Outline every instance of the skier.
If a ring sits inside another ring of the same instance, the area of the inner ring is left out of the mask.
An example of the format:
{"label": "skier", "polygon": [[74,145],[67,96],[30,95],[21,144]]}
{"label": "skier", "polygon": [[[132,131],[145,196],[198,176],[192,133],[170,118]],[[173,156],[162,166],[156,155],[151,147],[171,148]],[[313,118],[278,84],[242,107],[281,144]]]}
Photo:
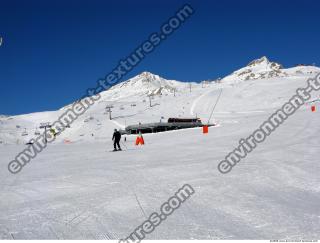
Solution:
{"label": "skier", "polygon": [[114,142],[114,150],[112,151],[117,151],[117,148],[116,148],[118,145],[118,150],[120,151],[122,150],[119,143],[121,139],[121,134],[118,130],[117,132],[117,129],[114,129],[114,131],[112,139]]}

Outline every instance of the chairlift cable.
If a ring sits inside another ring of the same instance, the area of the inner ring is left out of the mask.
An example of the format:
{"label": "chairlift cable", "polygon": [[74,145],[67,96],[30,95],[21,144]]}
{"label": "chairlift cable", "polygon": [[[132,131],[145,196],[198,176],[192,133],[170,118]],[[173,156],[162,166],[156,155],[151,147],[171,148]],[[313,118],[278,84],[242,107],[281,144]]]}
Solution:
{"label": "chairlift cable", "polygon": [[219,100],[222,93],[223,89],[220,89],[220,92],[215,104],[212,110],[208,120],[207,124],[209,124],[209,122],[212,116],[216,106]]}

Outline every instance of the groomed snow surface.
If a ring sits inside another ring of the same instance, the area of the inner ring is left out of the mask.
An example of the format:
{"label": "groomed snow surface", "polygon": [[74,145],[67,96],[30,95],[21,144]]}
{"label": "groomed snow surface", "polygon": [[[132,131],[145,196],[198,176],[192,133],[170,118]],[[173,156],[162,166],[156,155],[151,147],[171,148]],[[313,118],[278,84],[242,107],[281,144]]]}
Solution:
{"label": "groomed snow surface", "polygon": [[[146,219],[144,212],[148,215],[158,211],[161,204],[165,202],[184,184],[188,183],[195,189],[195,193],[145,239],[320,239],[320,162],[319,157],[320,111],[311,112],[309,105],[305,105],[227,174],[223,175],[217,169],[217,164],[238,145],[239,139],[247,137],[278,108],[294,94],[296,88],[306,86],[306,79],[320,69],[313,68],[313,72],[288,76],[232,82],[211,83],[205,86],[193,84],[191,93],[187,84],[171,82],[165,82],[178,88],[175,98],[170,88],[152,100],[154,105],[150,107],[144,89],[139,89],[139,93],[125,92],[116,97],[117,88],[102,94],[102,100],[94,106],[16,175],[10,174],[7,169],[7,164],[26,147],[23,143],[34,136],[34,130],[40,122],[54,121],[64,110],[1,118],[0,173],[0,239],[119,239],[127,236]],[[127,136],[123,151],[112,153],[112,130],[121,126],[145,122],[165,120],[169,117],[199,117],[206,123],[220,89],[224,89],[211,121],[220,125],[209,129],[205,136],[200,128],[145,135],[145,146],[134,146],[135,136]],[[104,111],[105,106],[112,103],[114,120],[110,121]],[[28,136],[20,136],[25,127],[28,132]],[[314,94],[312,98],[318,98],[320,94]]]}

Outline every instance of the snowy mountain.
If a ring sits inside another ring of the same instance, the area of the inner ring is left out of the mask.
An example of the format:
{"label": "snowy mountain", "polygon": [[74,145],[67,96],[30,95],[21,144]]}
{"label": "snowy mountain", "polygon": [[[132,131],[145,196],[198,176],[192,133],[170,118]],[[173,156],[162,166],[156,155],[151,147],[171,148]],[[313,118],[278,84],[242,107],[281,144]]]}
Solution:
{"label": "snowy mountain", "polygon": [[[221,82],[188,83],[165,79],[157,75],[145,72],[101,93],[101,99],[73,123],[38,155],[26,164],[20,173],[13,175],[8,172],[7,167],[17,154],[27,148],[25,143],[44,131],[38,128],[41,122],[54,122],[67,106],[60,110],[5,117],[0,117],[0,195],[5,200],[0,200],[0,239],[90,239],[111,240],[120,239],[127,236],[142,223],[182,186],[188,182],[196,192],[187,200],[166,220],[148,236],[146,240],[199,239],[207,240],[222,239],[277,239],[292,241],[299,239],[320,239],[320,232],[320,186],[319,139],[320,129],[319,102],[315,113],[311,111],[309,103],[303,106],[252,152],[242,159],[230,173],[223,175],[217,169],[217,165],[229,153],[237,147],[241,138],[246,138],[293,95],[298,87],[305,87],[307,79],[320,72],[319,68],[311,66],[299,66],[286,69],[266,58],[260,58],[224,78]],[[144,135],[145,146],[135,146],[135,135],[127,135],[121,140],[122,152],[113,152],[112,135],[114,128],[123,128],[127,125],[149,122],[165,121],[170,117],[198,117],[205,123],[214,122],[219,125],[209,128],[209,133],[203,134],[201,128],[196,128]],[[221,97],[210,120],[210,114],[220,93]],[[106,106],[112,106],[112,121],[106,111]],[[315,92],[310,100],[320,99],[319,93]]]}
{"label": "snowy mountain", "polygon": [[167,80],[157,75],[153,74],[149,72],[144,72],[128,80],[114,86],[108,91],[103,93],[105,96],[110,98],[115,99],[136,95],[140,96],[145,95],[158,95],[172,93],[176,90],[183,89],[186,85],[185,83],[174,80]]}
{"label": "snowy mountain", "polygon": [[278,63],[270,61],[267,57],[264,56],[260,58],[252,61],[247,66],[240,69],[227,76],[220,81],[225,82],[235,82],[251,80],[271,78],[297,76],[295,75],[299,74],[298,69],[302,74],[311,72],[307,69],[317,70],[319,68],[311,67],[301,66],[297,68],[289,69],[284,69],[282,65]]}
{"label": "snowy mountain", "polygon": [[[265,56],[251,62],[246,66],[236,71],[217,82],[188,83],[174,80],[169,80],[149,72],[144,72],[136,76],[114,86],[110,89],[101,93],[101,99],[63,133],[57,140],[61,142],[66,139],[76,141],[88,141],[106,138],[114,127],[123,128],[127,125],[143,122],[153,122],[170,117],[199,117],[206,121],[213,102],[216,98],[217,90],[222,88],[224,94],[221,101],[221,105],[216,108],[217,112],[235,112],[245,110],[251,110],[268,109],[279,106],[290,95],[295,82],[299,83],[307,78],[315,75],[320,69],[312,66],[301,66],[285,69],[278,63],[269,61]],[[7,117],[0,117],[0,141],[4,144],[16,144],[27,142],[39,132],[40,122],[54,122],[70,104],[57,111],[43,112]],[[114,119],[109,122],[105,108],[108,104],[113,106],[112,114]],[[150,95],[153,106],[149,108],[149,99]]]}

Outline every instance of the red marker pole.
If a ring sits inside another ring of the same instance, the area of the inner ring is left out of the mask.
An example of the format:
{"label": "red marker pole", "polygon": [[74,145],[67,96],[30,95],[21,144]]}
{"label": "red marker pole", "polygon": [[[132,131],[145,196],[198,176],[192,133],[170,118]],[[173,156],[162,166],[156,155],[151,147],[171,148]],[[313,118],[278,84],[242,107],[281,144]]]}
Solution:
{"label": "red marker pole", "polygon": [[203,128],[203,134],[207,134],[208,132],[208,125],[205,125],[201,128]]}

